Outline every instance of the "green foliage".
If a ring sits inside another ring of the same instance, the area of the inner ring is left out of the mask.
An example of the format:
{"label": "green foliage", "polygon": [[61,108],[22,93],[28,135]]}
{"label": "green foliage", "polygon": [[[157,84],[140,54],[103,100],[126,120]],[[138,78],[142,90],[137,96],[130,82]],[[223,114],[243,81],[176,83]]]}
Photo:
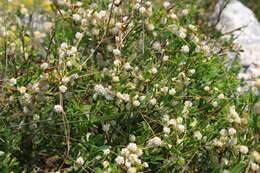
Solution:
{"label": "green foliage", "polygon": [[[35,172],[42,170],[68,172],[111,172],[115,173],[126,172],[222,172],[227,169],[233,172],[244,171],[247,166],[257,162],[257,157],[250,157],[250,153],[257,151],[258,141],[256,120],[257,116],[252,107],[257,100],[252,93],[239,93],[237,89],[241,83],[235,78],[240,66],[235,61],[231,69],[226,67],[226,54],[230,52],[237,53],[232,44],[214,38],[210,38],[201,33],[201,28],[196,26],[194,18],[198,11],[199,1],[179,1],[173,4],[145,2],[109,1],[84,1],[80,3],[76,0],[69,3],[57,3],[56,1],[33,13],[32,9],[20,6],[15,10],[6,8],[0,13],[13,19],[8,22],[4,19],[5,24],[3,30],[10,31],[1,35],[2,46],[0,50],[0,66],[2,78],[0,100],[0,150],[8,153],[3,157],[7,171],[23,171]],[[26,21],[26,17],[38,18],[40,14],[45,17],[39,27],[32,27],[33,21]],[[19,16],[13,11],[18,11]]]}

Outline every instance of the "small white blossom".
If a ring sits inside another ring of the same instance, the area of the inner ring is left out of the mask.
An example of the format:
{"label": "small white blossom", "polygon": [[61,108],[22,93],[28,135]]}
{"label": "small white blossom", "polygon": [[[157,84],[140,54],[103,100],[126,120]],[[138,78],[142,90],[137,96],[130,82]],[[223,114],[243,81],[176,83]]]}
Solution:
{"label": "small white blossom", "polygon": [[218,106],[218,102],[216,101],[215,101],[212,103],[213,107],[217,107]]}
{"label": "small white blossom", "polygon": [[201,140],[203,136],[202,135],[200,131],[195,131],[194,133],[194,137],[198,139],[199,140]]}
{"label": "small white blossom", "polygon": [[119,66],[121,63],[121,61],[119,60],[115,60],[114,63],[115,66]]}
{"label": "small white blossom", "polygon": [[163,7],[166,9],[168,9],[170,5],[171,4],[167,1],[163,3]]}
{"label": "small white blossom", "polygon": [[108,132],[110,128],[110,124],[108,123],[104,124],[103,125],[102,128],[103,126],[103,131]]}
{"label": "small white blossom", "polygon": [[67,91],[67,87],[63,85],[62,84],[59,88],[60,92],[65,93]]}
{"label": "small white blossom", "polygon": [[134,100],[133,103],[134,106],[137,107],[141,104],[140,103],[138,100]]}
{"label": "small white blossom", "polygon": [[16,85],[17,84],[17,80],[15,78],[11,78],[9,81],[12,86]]}
{"label": "small white blossom", "polygon": [[154,105],[157,103],[156,99],[154,98],[150,100],[149,103],[149,104]]}
{"label": "small white blossom", "polygon": [[77,32],[75,36],[77,39],[81,39],[83,36],[84,35],[80,32]]}
{"label": "small white blossom", "polygon": [[236,130],[233,128],[229,128],[228,131],[229,135],[232,136],[236,134]]}
{"label": "small white blossom", "polygon": [[120,56],[121,55],[121,51],[118,49],[113,49],[113,54],[117,56]]}
{"label": "small white blossom", "polygon": [[130,70],[131,68],[131,67],[130,63],[125,63],[124,66],[125,70]]}
{"label": "small white blossom", "polygon": [[163,55],[163,61],[168,61],[169,60],[169,56],[165,55],[164,57]]}
{"label": "small white blossom", "polygon": [[188,46],[186,45],[185,45],[181,47],[181,52],[186,53],[188,53],[190,50]]}
{"label": "small white blossom", "polygon": [[110,149],[105,149],[104,151],[103,149],[103,154],[106,155],[108,155],[110,153]]}
{"label": "small white blossom", "polygon": [[146,12],[146,8],[144,7],[140,7],[139,10],[140,13],[144,14]]}
{"label": "small white blossom", "polygon": [[44,70],[46,70],[49,66],[49,64],[45,62],[41,64],[41,68]]}
{"label": "small white blossom", "polygon": [[259,170],[259,165],[253,162],[251,164],[251,168],[254,172],[255,171]]}
{"label": "small white blossom", "polygon": [[149,71],[153,74],[156,74],[158,71],[156,67],[154,67]]}
{"label": "small white blossom", "polygon": [[18,91],[22,94],[24,94],[26,92],[27,88],[22,86],[23,87],[18,88]]}
{"label": "small white blossom", "polygon": [[210,89],[207,85],[205,88],[204,86],[204,90],[208,92]]}
{"label": "small white blossom", "polygon": [[136,139],[135,135],[131,135],[130,137],[130,141],[133,142],[137,141],[136,140]]}
{"label": "small white blossom", "polygon": [[154,48],[152,49],[159,50],[161,49],[161,43],[159,41],[155,41],[152,46]]}
{"label": "small white blossom", "polygon": [[177,124],[177,128],[181,133],[185,132],[185,126],[181,124],[179,124],[178,126]]}
{"label": "small white blossom", "polygon": [[166,93],[170,90],[169,89],[168,87],[163,87],[159,90],[162,90],[160,91]]}
{"label": "small white blossom", "polygon": [[137,151],[138,147],[137,146],[135,143],[129,143],[127,147],[127,149],[133,152]]}
{"label": "small white blossom", "polygon": [[113,76],[112,79],[113,82],[119,82],[120,80],[118,76]]}
{"label": "small white blossom", "polygon": [[220,135],[223,136],[227,136],[228,134],[227,130],[225,129],[221,129],[220,131]]}
{"label": "small white blossom", "polygon": [[73,14],[72,18],[73,18],[74,21],[79,21],[81,18],[82,17],[78,14]]}
{"label": "small white blossom", "polygon": [[147,24],[147,28],[149,31],[153,31],[155,28],[156,27],[152,24]]}
{"label": "small white blossom", "polygon": [[80,158],[77,158],[76,163],[80,164],[78,165],[83,165],[84,163],[84,159],[82,157],[78,157]]}
{"label": "small white blossom", "polygon": [[116,162],[117,163],[121,165],[123,165],[125,162],[124,157],[120,156],[117,156],[115,160]]}
{"label": "small white blossom", "polygon": [[248,152],[249,151],[247,146],[242,145],[240,146],[239,147],[239,151],[243,154],[247,154]]}
{"label": "small white blossom", "polygon": [[171,130],[169,130],[171,129],[167,127],[163,127],[163,132],[167,134],[169,134]]}
{"label": "small white blossom", "polygon": [[217,98],[222,99],[226,98],[225,97],[224,94],[220,94],[220,96],[219,94]]}
{"label": "small white blossom", "polygon": [[63,111],[63,107],[60,105],[55,105],[54,107],[54,111],[58,113],[62,113]]}
{"label": "small white blossom", "polygon": [[127,171],[127,173],[136,173],[137,171],[135,167],[130,167]]}
{"label": "small white blossom", "polygon": [[162,138],[156,137],[153,138],[148,141],[148,146],[157,147],[157,146],[161,146],[163,143],[161,139]]}
{"label": "small white blossom", "polygon": [[169,95],[173,95],[172,96],[176,94],[176,90],[173,88],[169,90]]}
{"label": "small white blossom", "polygon": [[107,161],[103,161],[102,165],[103,165],[104,168],[107,168],[109,166],[109,162]]}
{"label": "small white blossom", "polygon": [[69,77],[63,77],[61,81],[62,82],[66,84],[67,83],[71,80],[70,79]]}

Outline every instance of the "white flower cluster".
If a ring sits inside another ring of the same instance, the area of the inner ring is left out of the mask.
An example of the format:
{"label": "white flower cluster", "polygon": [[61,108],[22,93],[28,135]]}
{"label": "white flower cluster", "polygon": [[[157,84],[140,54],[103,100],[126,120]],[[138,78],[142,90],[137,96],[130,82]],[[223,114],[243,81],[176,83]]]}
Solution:
{"label": "white flower cluster", "polygon": [[163,142],[160,137],[154,136],[156,137],[154,137],[148,141],[147,146],[150,147],[158,147],[163,145]]}
{"label": "white flower cluster", "polygon": [[164,127],[164,133],[166,128],[167,130],[165,131],[170,133],[169,131],[171,130],[167,128],[172,128],[177,130],[182,133],[184,133],[186,129],[184,125],[182,124],[183,122],[183,118],[181,117],[179,117],[175,119],[174,118],[170,119],[169,115],[164,115],[162,119],[165,123],[166,125]]}
{"label": "white flower cluster", "polygon": [[130,173],[136,173],[138,169],[142,168],[140,169],[146,168],[148,167],[148,163],[144,162],[142,162],[141,158],[140,160],[140,156],[142,156],[143,152],[141,148],[136,145],[138,144],[134,143],[129,143],[127,147],[122,149],[120,155],[115,158],[116,163],[127,168],[127,172]]}
{"label": "white flower cluster", "polygon": [[98,84],[94,86],[94,91],[95,89],[96,94],[104,96],[107,100],[113,100],[114,96],[114,95],[113,91],[110,90],[110,86],[109,88],[106,88],[102,85],[100,84]]}
{"label": "white flower cluster", "polygon": [[227,116],[229,122],[234,123],[232,122],[240,124],[241,123],[241,119],[236,111],[235,106],[231,106],[229,110],[229,113],[228,118]]}
{"label": "white flower cluster", "polygon": [[74,56],[76,55],[78,51],[76,47],[72,46],[70,46],[66,43],[62,43],[59,50],[59,56],[62,58],[68,56]]}
{"label": "white flower cluster", "polygon": [[193,104],[192,103],[191,101],[185,101],[184,106],[182,113],[184,118],[188,118],[187,117],[189,113],[189,108],[191,108]]}

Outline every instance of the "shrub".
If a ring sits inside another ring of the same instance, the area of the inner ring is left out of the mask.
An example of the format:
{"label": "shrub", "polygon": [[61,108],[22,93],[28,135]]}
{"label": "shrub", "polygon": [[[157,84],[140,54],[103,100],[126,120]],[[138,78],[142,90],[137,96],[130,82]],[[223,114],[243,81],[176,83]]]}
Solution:
{"label": "shrub", "polygon": [[[257,150],[257,115],[251,110],[255,99],[250,93],[241,94],[236,90],[240,84],[236,79],[237,65],[230,69],[225,68],[225,50],[233,52],[231,44],[225,45],[200,33],[200,28],[195,24],[194,17],[198,11],[197,6],[199,1],[188,0],[177,3],[159,3],[147,1],[97,1],[85,0],[81,1],[47,1],[40,7],[32,2],[22,5],[5,4],[3,12],[2,29],[1,66],[2,72],[1,117],[0,150],[7,151],[20,162],[19,170],[37,171],[41,170],[71,172],[166,172],[217,172],[226,171],[239,172],[246,169],[257,169],[259,158]],[[38,7],[38,11],[33,10]]]}

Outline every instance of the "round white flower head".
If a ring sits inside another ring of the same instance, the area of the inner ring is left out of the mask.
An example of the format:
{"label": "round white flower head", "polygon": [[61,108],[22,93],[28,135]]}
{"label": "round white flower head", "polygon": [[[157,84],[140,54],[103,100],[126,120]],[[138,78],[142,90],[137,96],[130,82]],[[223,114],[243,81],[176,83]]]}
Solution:
{"label": "round white flower head", "polygon": [[6,152],[0,151],[0,156],[3,156],[5,153]]}
{"label": "round white flower head", "polygon": [[154,105],[156,105],[157,102],[155,98],[154,98],[150,100],[149,103],[149,104]]}
{"label": "round white flower head", "polygon": [[48,68],[49,66],[49,64],[45,62],[41,64],[41,68],[44,70]]}
{"label": "round white flower head", "polygon": [[60,92],[65,93],[67,91],[67,87],[63,85],[62,84],[59,88]]}
{"label": "round white flower head", "polygon": [[115,60],[114,63],[115,66],[119,66],[121,63],[121,61],[119,60]]}
{"label": "round white flower head", "polygon": [[118,76],[113,76],[112,79],[113,82],[119,82],[120,80]]}
{"label": "round white flower head", "polygon": [[124,66],[125,70],[130,70],[131,68],[131,67],[130,63],[125,63]]}
{"label": "round white flower head", "polygon": [[146,162],[144,162],[143,165],[146,169],[147,168],[149,167],[149,164]]}
{"label": "round white flower head", "polygon": [[130,135],[130,140],[131,142],[135,142],[136,140],[136,139],[135,135]]}
{"label": "round white flower head", "polygon": [[199,140],[201,140],[203,136],[202,135],[200,131],[195,131],[194,133],[194,137]]}
{"label": "round white flower head", "polygon": [[152,24],[147,24],[147,28],[149,31],[153,31],[155,28],[156,27]]}
{"label": "round white flower head", "polygon": [[157,41],[153,43],[153,46],[152,44],[153,49],[158,50],[162,49],[161,48],[161,43],[158,41]]}
{"label": "round white flower head", "polygon": [[172,96],[176,94],[176,90],[173,88],[169,90],[169,95],[173,95]]}
{"label": "round white flower head", "polygon": [[150,70],[152,74],[156,74],[158,71],[156,67],[154,67]]}
{"label": "round white flower head", "polygon": [[181,133],[185,132],[185,126],[181,124],[179,124],[178,126],[177,124],[177,128]]}
{"label": "round white flower head", "polygon": [[171,130],[170,129],[169,127],[163,127],[163,132],[167,134],[169,134]]}
{"label": "round white flower head", "polygon": [[259,165],[253,162],[251,164],[251,168],[254,172],[255,171],[259,170]]}
{"label": "round white flower head", "polygon": [[71,80],[70,79],[69,77],[63,77],[61,81],[62,82],[66,84],[67,83]]}
{"label": "round white flower head", "polygon": [[156,137],[153,138],[148,141],[148,146],[155,147],[161,146],[163,143],[161,139],[162,138],[160,138],[156,136]]}
{"label": "round white flower head", "polygon": [[187,53],[191,50],[190,49],[187,45],[185,45],[181,47],[181,52],[186,53]]}
{"label": "round white flower head", "polygon": [[204,90],[208,92],[209,90],[210,92],[210,89],[207,85],[205,88],[204,86]]}
{"label": "round white flower head", "polygon": [[134,106],[136,107],[140,106],[140,102],[138,100],[134,100],[133,103]]}
{"label": "round white flower head", "polygon": [[249,151],[247,146],[242,145],[240,146],[239,147],[239,151],[243,154],[247,154],[248,152]]}
{"label": "round white flower head", "polygon": [[121,165],[123,165],[125,162],[124,157],[120,156],[117,156],[115,160],[116,162],[117,163]]}
{"label": "round white flower head", "polygon": [[167,9],[168,9],[168,8],[170,5],[171,4],[167,1],[163,3],[163,7]]}
{"label": "round white flower head", "polygon": [[228,134],[226,129],[221,129],[220,131],[220,135],[223,136],[227,136],[227,134]]}
{"label": "round white flower head", "polygon": [[75,36],[77,40],[78,39],[80,39],[84,36],[83,35],[81,32],[77,32]]}
{"label": "round white flower head", "polygon": [[213,107],[217,107],[218,106],[218,102],[216,101],[215,101],[212,103]]}
{"label": "round white flower head", "polygon": [[62,113],[63,111],[63,107],[60,105],[55,105],[54,107],[54,111],[58,113]]}
{"label": "round white flower head", "polygon": [[259,152],[255,151],[254,150],[251,154],[252,158],[256,160],[255,161],[260,163],[260,156]]}
{"label": "round white flower head", "polygon": [[82,157],[78,157],[80,158],[77,158],[76,163],[80,165],[83,165],[84,163],[84,159]]}
{"label": "round white flower head", "polygon": [[121,51],[118,49],[113,49],[113,54],[117,56],[120,56],[121,55]]}
{"label": "round white flower head", "polygon": [[127,159],[125,162],[125,166],[128,168],[130,168],[132,166],[131,162]]}
{"label": "round white flower head", "polygon": [[73,14],[72,18],[73,18],[74,21],[79,21],[81,18],[82,17],[78,14]]}
{"label": "round white flower head", "polygon": [[127,147],[127,149],[133,152],[135,152],[138,148],[136,144],[134,143],[129,143]]}
{"label": "round white flower head", "polygon": [[222,99],[226,98],[225,97],[223,93],[217,96],[219,97],[216,98]]}
{"label": "round white flower head", "polygon": [[24,94],[26,92],[27,88],[22,86],[23,87],[18,88],[18,91],[22,94]]}
{"label": "round white flower head", "polygon": [[137,171],[135,167],[130,167],[127,171],[127,173],[136,173]]}
{"label": "round white flower head", "polygon": [[164,57],[163,55],[163,61],[168,61],[169,60],[169,56],[165,55]]}
{"label": "round white flower head", "polygon": [[68,44],[66,43],[62,43],[61,45],[61,49],[64,50],[68,49]]}
{"label": "round white flower head", "polygon": [[184,9],[181,11],[181,15],[185,15],[184,16],[188,14],[189,13],[188,9]]}
{"label": "round white flower head", "polygon": [[169,89],[168,87],[163,87],[159,90],[162,90],[160,91],[166,93],[170,90]]}
{"label": "round white flower head", "polygon": [[52,28],[53,24],[52,22],[45,22],[44,24],[44,28],[47,32],[48,31]]}
{"label": "round white flower head", "polygon": [[15,78],[11,78],[9,81],[12,86],[16,85],[17,84],[17,80]]}
{"label": "round white flower head", "polygon": [[236,134],[236,130],[233,128],[229,128],[228,131],[229,135],[232,136]]}
{"label": "round white flower head", "polygon": [[102,165],[103,165],[104,168],[107,168],[109,166],[109,162],[107,161],[103,161]]}
{"label": "round white flower head", "polygon": [[105,149],[104,151],[103,149],[103,154],[106,155],[108,155],[110,153],[110,149]]}
{"label": "round white flower head", "polygon": [[146,12],[146,8],[144,7],[140,7],[139,10],[140,13],[144,14]]}
{"label": "round white flower head", "polygon": [[123,148],[121,151],[121,153],[123,156],[127,156],[131,153],[130,152],[127,148]]}

